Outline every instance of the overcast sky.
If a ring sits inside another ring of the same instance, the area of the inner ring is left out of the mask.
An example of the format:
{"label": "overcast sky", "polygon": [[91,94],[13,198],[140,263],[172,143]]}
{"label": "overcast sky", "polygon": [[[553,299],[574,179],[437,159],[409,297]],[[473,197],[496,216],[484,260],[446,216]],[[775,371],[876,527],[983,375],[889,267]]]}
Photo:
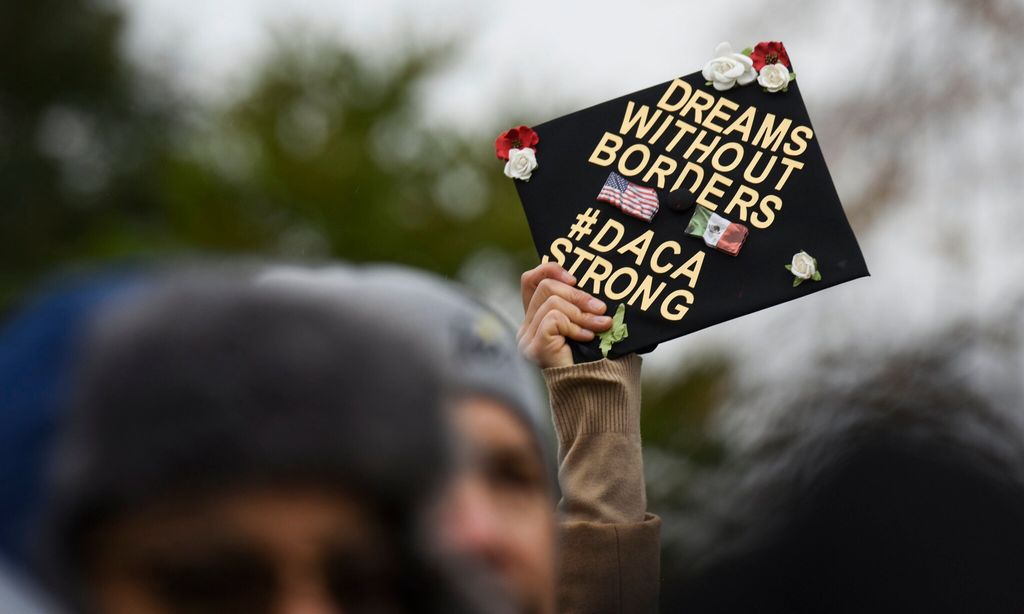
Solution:
{"label": "overcast sky", "polygon": [[[285,36],[312,30],[369,51],[383,62],[402,48],[458,38],[462,49],[457,62],[424,92],[423,103],[428,117],[470,129],[494,123],[496,115],[516,109],[544,107],[560,113],[662,82],[700,68],[720,40],[730,40],[740,48],[764,39],[784,39],[801,73],[804,95],[812,98],[842,85],[816,51],[833,39],[858,28],[868,31],[874,16],[859,9],[857,1],[830,2],[829,19],[811,32],[791,15],[764,10],[765,2],[720,1],[709,3],[669,1],[623,2],[604,0],[490,2],[458,0],[374,0],[368,2],[324,0],[123,0],[130,13],[128,50],[147,65],[172,74],[179,84],[201,99],[217,99],[240,87],[275,32]],[[848,37],[844,53],[869,54],[871,49],[863,38]],[[764,16],[755,20],[748,11],[756,7]],[[534,124],[549,118],[529,118]]]}

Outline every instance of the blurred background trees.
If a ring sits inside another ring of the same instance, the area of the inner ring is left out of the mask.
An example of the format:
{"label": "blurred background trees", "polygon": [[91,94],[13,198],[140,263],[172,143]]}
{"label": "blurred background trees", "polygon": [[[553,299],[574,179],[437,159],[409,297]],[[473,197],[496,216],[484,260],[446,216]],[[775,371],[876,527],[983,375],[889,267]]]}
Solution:
{"label": "blurred background trees", "polygon": [[4,207],[0,211],[1,307],[7,307],[25,287],[52,269],[116,259],[195,252],[240,253],[288,257],[397,261],[452,275],[482,246],[510,255],[523,268],[532,260],[532,246],[513,191],[507,190],[484,141],[470,142],[417,123],[413,108],[421,80],[446,62],[451,50],[441,45],[404,59],[384,72],[350,49],[311,40],[281,44],[244,95],[225,108],[201,108],[179,99],[154,77],[140,74],[119,54],[121,19],[115,11],[87,1],[54,0],[46,2],[4,4],[0,93],[0,182],[4,190]]}
{"label": "blurred background trees", "polygon": [[141,100],[137,76],[120,52],[121,15],[116,11],[83,1],[47,0],[32,3],[6,2],[0,8],[0,214],[0,309],[8,306],[24,288],[49,271],[76,261],[105,257],[120,249],[113,244],[146,241],[131,226],[142,231],[157,209],[156,162],[165,149],[170,117],[156,100]]}
{"label": "blurred background trees", "polygon": [[[467,43],[459,37],[389,50],[391,61],[381,62],[375,50],[294,29],[277,38],[242,88],[215,102],[193,100],[164,75],[141,67],[124,51],[125,12],[116,4],[86,0],[40,0],[0,4],[0,313],[8,311],[49,274],[97,264],[205,254],[406,263],[462,280],[477,288],[515,319],[518,274],[537,260],[514,190],[493,157],[493,136],[510,125],[534,122],[596,102],[574,94],[571,85],[536,79],[529,108],[495,109],[491,126],[457,129],[430,121],[420,107],[426,88],[438,75],[454,68]],[[651,355],[645,368],[644,432],[651,507],[665,518],[666,570],[685,559],[688,497],[699,475],[725,463],[778,420],[781,406],[821,373],[861,368],[842,359],[851,346],[857,353],[902,355],[907,347],[954,353],[971,346],[972,375],[983,387],[987,348],[999,348],[999,364],[1024,376],[1021,355],[1024,249],[1013,235],[1024,225],[1022,155],[1024,87],[1012,70],[1012,51],[1024,26],[1024,8],[1012,0],[947,1],[914,6],[876,1],[827,4],[788,0],[769,26],[749,2],[725,28],[755,40],[801,35],[794,57],[826,158],[875,277],[673,342]],[[839,20],[866,37],[811,39]],[[682,74],[698,67],[704,57],[679,56],[668,63]],[[629,90],[629,73],[608,80],[612,96]],[[1021,404],[1024,393],[1003,390],[1000,402]],[[551,38],[552,57],[567,57]],[[813,78],[824,73],[834,78],[825,85]]]}

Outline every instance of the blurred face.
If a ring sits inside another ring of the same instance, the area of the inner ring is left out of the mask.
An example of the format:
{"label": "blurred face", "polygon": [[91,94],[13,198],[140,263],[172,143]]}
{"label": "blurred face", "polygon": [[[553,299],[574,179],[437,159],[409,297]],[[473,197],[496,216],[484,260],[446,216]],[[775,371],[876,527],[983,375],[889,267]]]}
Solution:
{"label": "blurred face", "polygon": [[92,543],[94,555],[88,570],[98,611],[107,614],[243,614],[310,614],[373,611],[378,612],[399,612],[393,600],[398,570],[383,533],[373,517],[351,499],[328,492],[301,490],[256,490],[152,508],[135,513],[99,531]]}
{"label": "blurred face", "polygon": [[555,611],[555,522],[553,497],[548,484],[544,465],[530,433],[509,408],[489,399],[473,398],[462,402],[454,410],[455,427],[465,451],[464,463],[446,500],[443,521],[446,546],[484,565],[494,574],[523,612],[546,613]]}

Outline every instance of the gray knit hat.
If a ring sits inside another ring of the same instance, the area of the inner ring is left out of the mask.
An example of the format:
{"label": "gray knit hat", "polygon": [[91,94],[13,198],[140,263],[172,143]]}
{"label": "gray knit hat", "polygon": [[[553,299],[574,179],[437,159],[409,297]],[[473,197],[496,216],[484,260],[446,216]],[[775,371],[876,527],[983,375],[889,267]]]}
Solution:
{"label": "gray knit hat", "polygon": [[511,409],[528,426],[549,466],[553,466],[549,419],[545,410],[536,371],[519,353],[513,326],[457,285],[435,275],[417,270],[393,265],[347,266],[335,265],[321,268],[282,266],[267,269],[258,279],[258,283],[279,285],[304,291],[335,296],[347,306],[356,306],[391,326],[425,341],[435,354],[446,378],[450,396],[457,398],[477,394],[498,400]]}
{"label": "gray knit hat", "polygon": [[[298,477],[341,483],[356,491],[366,488],[403,504],[406,499],[418,499],[445,475],[442,467],[430,479],[395,466],[415,462],[423,453],[442,459],[448,442],[439,414],[444,379],[422,344],[396,330],[379,327],[358,309],[278,288],[258,288],[244,280],[233,280],[216,270],[209,274],[175,275],[140,295],[108,309],[91,329],[83,365],[78,370],[72,402],[59,434],[52,477],[56,491],[82,505],[122,506],[169,491],[213,489],[268,476],[290,484]],[[341,437],[355,432],[363,446],[346,446]]]}
{"label": "gray knit hat", "polygon": [[[173,276],[105,311],[93,326],[52,458],[52,473],[41,518],[41,568],[58,593],[73,601],[83,597],[88,583],[84,573],[93,547],[89,538],[96,528],[146,505],[249,486],[307,485],[335,489],[360,501],[386,527],[390,546],[409,563],[410,592],[426,586],[435,596],[434,569],[420,553],[416,534],[422,517],[449,476],[452,446],[443,413],[445,379],[421,341],[370,318],[365,310],[303,292],[252,284],[252,269],[216,268]],[[425,598],[418,593],[401,596],[416,604]]]}

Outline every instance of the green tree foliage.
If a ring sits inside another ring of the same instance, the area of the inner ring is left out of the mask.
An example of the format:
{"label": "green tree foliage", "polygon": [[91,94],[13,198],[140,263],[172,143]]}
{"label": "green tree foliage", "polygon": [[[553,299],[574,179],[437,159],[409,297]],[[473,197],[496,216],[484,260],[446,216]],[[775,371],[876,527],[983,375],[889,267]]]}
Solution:
{"label": "green tree foliage", "polygon": [[74,0],[41,0],[30,2],[5,2],[0,5],[0,307],[9,303],[22,288],[52,268],[104,251],[101,245],[113,227],[122,226],[155,207],[152,159],[160,149],[164,125],[162,104],[146,104],[141,97],[151,90],[142,89],[120,53],[121,16],[97,3]]}
{"label": "green tree foliage", "polygon": [[478,249],[503,254],[525,269],[534,259],[528,231],[512,187],[493,156],[490,137],[468,141],[420,122],[417,106],[421,84],[453,55],[447,46],[408,54],[386,69],[337,43],[304,42],[279,44],[248,87],[220,108],[195,107],[171,96],[159,79],[139,75],[119,54],[121,19],[114,11],[82,0],[47,0],[36,3],[4,3],[0,16],[0,182],[4,195],[0,228],[0,309],[45,273],[78,264],[196,253],[402,262],[453,276]]}
{"label": "green tree foliage", "polygon": [[195,130],[164,167],[161,195],[169,226],[191,245],[217,250],[248,251],[293,257],[333,257],[356,261],[383,260],[406,263],[454,276],[467,258],[483,247],[509,253],[525,264],[532,256],[528,231],[513,190],[490,150],[490,139],[468,142],[416,122],[417,87],[449,57],[444,48],[405,58],[388,70],[370,66],[365,58],[337,46],[313,44],[306,47],[285,46],[266,64],[249,93]]}

